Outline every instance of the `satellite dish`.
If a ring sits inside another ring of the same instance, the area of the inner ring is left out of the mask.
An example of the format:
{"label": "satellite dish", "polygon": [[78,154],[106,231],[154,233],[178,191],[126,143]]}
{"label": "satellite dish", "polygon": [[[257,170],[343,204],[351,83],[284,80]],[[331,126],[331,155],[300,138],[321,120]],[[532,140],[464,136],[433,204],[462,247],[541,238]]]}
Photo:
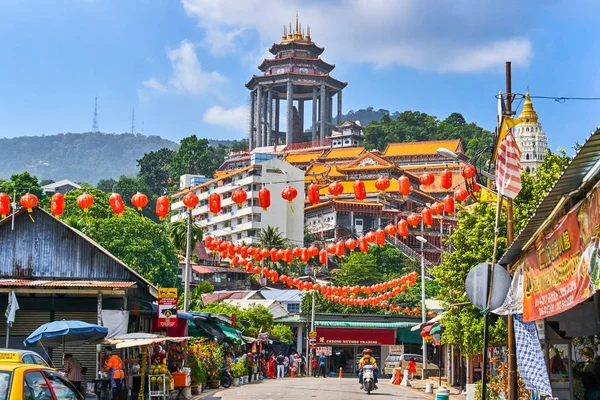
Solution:
{"label": "satellite dish", "polygon": [[[488,265],[491,263],[480,263],[473,268],[468,274],[465,283],[467,295],[469,299],[477,308],[481,310],[485,309],[487,305],[486,301],[488,284]],[[504,268],[496,263],[494,270],[493,288],[491,294],[490,305],[490,309],[494,310],[503,304],[511,284],[512,278]]]}

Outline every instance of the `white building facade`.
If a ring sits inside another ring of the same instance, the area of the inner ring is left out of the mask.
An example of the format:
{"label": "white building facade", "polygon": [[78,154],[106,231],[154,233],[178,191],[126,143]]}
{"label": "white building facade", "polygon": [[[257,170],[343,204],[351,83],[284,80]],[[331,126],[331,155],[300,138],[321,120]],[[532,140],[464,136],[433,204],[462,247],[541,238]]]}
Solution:
{"label": "white building facade", "polygon": [[527,91],[524,104],[523,109],[518,118],[523,121],[515,126],[513,130],[515,138],[521,152],[521,165],[523,169],[530,172],[534,172],[543,163],[548,147],[547,138],[538,120],[538,116],[534,109],[531,101],[529,92]]}
{"label": "white building facade", "polygon": [[[304,171],[278,159],[270,159],[257,164],[252,164],[240,170],[231,172],[192,188],[199,197],[200,204],[191,211],[194,218],[203,229],[205,235],[242,244],[250,245],[258,242],[258,232],[270,226],[277,228],[283,237],[288,239],[295,246],[302,246],[304,238]],[[172,210],[178,213],[171,218],[171,222],[186,217],[186,208],[181,200],[187,190],[173,196]],[[221,212],[214,216],[209,210],[207,197],[212,193],[218,193],[221,197]],[[258,205],[258,192],[264,185],[271,193],[271,205],[266,211]],[[231,200],[232,191],[241,188],[247,192],[247,201],[240,207]],[[291,204],[281,197],[281,193],[288,184],[297,190],[298,194]]]}

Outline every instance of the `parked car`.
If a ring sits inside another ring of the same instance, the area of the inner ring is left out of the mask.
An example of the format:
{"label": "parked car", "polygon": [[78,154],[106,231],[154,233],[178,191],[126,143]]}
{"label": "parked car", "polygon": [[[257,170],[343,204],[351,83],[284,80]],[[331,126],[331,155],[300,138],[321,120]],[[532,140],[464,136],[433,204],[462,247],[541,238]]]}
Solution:
{"label": "parked car", "polygon": [[4,359],[9,358],[8,360],[0,362],[0,399],[13,400],[35,399],[56,400],[97,400],[97,396],[93,394],[84,395],[79,392],[67,379],[63,377],[53,369],[45,366],[33,364],[25,364],[19,361],[20,356],[16,352],[10,353],[3,352]]}
{"label": "parked car", "polygon": [[27,350],[9,349],[3,348],[5,349],[0,349],[0,363],[9,362],[19,362],[27,364],[31,364],[40,365],[48,367],[48,363],[37,353],[33,351]]}
{"label": "parked car", "polygon": [[[409,361],[412,356],[416,363],[416,371],[415,376],[421,377],[423,368],[423,360],[422,355],[410,354],[389,354],[385,361],[383,373],[387,375],[392,375],[395,368],[400,368],[403,370],[408,368],[407,366]],[[433,370],[437,371],[439,368],[436,364],[432,363],[427,363],[427,370]]]}

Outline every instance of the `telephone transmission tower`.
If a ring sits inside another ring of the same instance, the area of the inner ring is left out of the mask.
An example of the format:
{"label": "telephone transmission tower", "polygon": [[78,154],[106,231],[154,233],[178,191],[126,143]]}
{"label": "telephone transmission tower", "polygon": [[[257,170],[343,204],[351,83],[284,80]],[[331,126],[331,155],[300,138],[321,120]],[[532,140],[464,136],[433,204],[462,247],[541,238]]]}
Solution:
{"label": "telephone transmission tower", "polygon": [[131,129],[131,133],[134,134],[135,132],[135,109],[136,108],[132,107],[132,112]]}
{"label": "telephone transmission tower", "polygon": [[93,119],[92,132],[99,132],[98,120],[97,105],[97,97],[96,95],[95,100],[94,116]]}

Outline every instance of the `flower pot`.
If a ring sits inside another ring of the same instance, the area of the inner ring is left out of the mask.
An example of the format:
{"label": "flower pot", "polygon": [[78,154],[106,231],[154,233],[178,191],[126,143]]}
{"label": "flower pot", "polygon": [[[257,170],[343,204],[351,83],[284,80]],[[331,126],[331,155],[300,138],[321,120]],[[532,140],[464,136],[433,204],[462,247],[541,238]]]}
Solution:
{"label": "flower pot", "polygon": [[209,381],[208,384],[210,389],[218,389],[220,386],[220,380],[212,380],[214,381]]}
{"label": "flower pot", "polygon": [[200,393],[204,392],[204,391],[206,387],[206,382],[202,382],[201,384]]}
{"label": "flower pot", "polygon": [[244,383],[247,384],[249,383],[249,376],[244,376]]}
{"label": "flower pot", "polygon": [[201,386],[202,385],[191,385],[191,394],[194,395],[198,395],[200,394],[202,389]]}
{"label": "flower pot", "polygon": [[240,385],[240,378],[234,377],[233,380],[233,386],[236,387]]}

